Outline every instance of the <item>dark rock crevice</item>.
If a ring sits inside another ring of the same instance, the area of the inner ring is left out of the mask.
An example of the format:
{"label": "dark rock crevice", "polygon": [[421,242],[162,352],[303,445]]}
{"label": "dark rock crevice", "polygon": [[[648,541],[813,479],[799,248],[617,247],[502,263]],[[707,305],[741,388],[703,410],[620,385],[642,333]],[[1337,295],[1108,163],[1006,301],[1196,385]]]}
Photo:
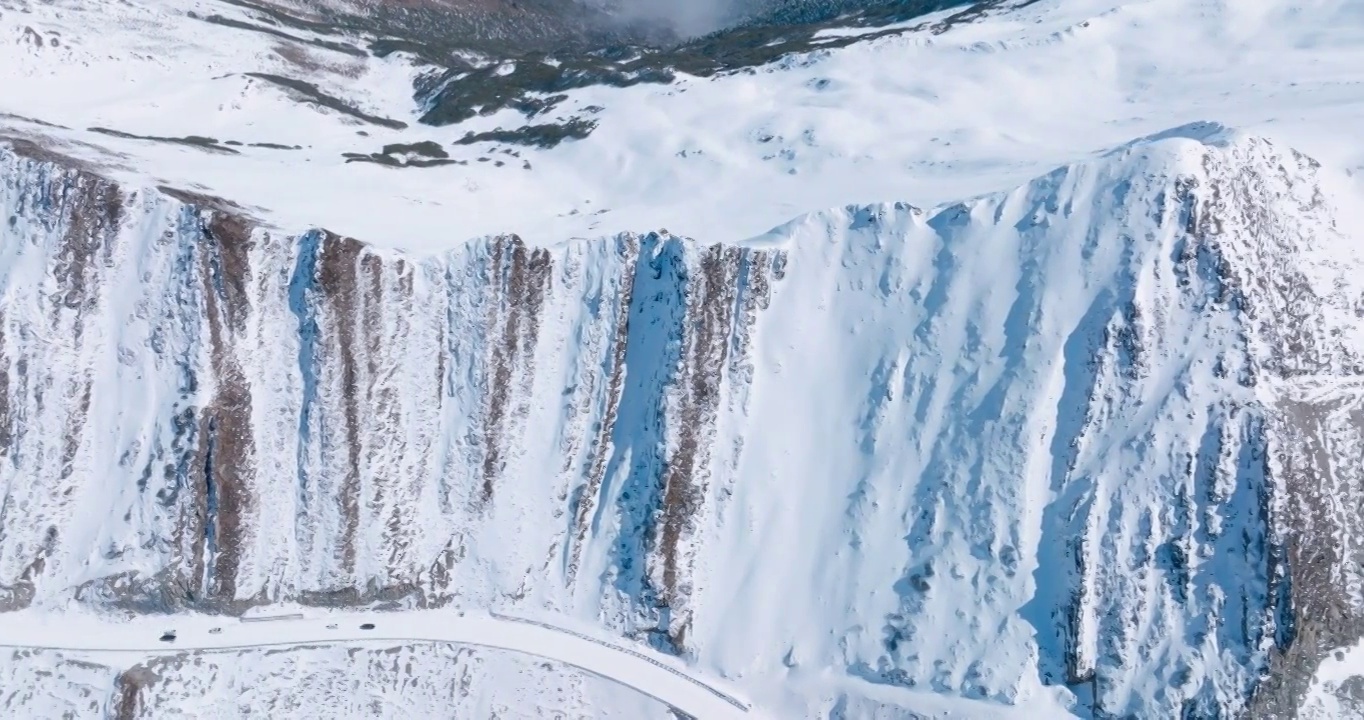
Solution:
{"label": "dark rock crevice", "polygon": [[252,410],[251,390],[236,353],[242,344],[246,321],[251,309],[246,289],[253,278],[248,258],[253,243],[251,226],[242,218],[214,211],[204,223],[200,273],[204,283],[203,292],[214,395],[200,414],[201,434],[204,449],[202,471],[205,499],[205,572],[203,594],[219,603],[231,603],[236,598],[236,578],[250,521],[255,465],[251,420]]}
{"label": "dark rock crevice", "polygon": [[[519,238],[512,236],[491,240],[487,282],[490,294],[486,302],[487,326],[493,333],[489,341],[487,386],[485,390],[485,425],[483,447],[481,502],[486,504],[492,500],[496,483],[504,469],[514,421],[525,413],[524,404],[527,400],[528,383],[534,370],[533,356],[538,338],[543,305],[550,288],[552,265],[549,253],[543,249],[531,249]],[[521,386],[513,386],[513,376],[521,379]]]}
{"label": "dark rock crevice", "polygon": [[365,247],[351,238],[329,238],[320,245],[318,264],[318,286],[326,310],[327,324],[325,328],[334,339],[335,346],[328,348],[330,358],[338,365],[342,432],[337,433],[345,458],[335,500],[341,507],[342,526],[336,549],[344,573],[353,574],[356,560],[356,541],[360,522],[362,442],[360,413],[363,400],[359,384],[360,350],[364,341],[365,330],[359,308],[363,291],[361,260]]}

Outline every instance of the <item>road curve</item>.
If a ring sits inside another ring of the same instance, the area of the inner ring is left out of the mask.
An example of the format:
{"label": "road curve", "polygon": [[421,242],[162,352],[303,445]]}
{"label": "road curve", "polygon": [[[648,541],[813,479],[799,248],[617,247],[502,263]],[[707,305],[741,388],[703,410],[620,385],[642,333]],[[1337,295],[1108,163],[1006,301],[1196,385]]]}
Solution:
{"label": "road curve", "polygon": [[[557,627],[548,622],[479,613],[462,614],[448,610],[373,613],[327,613],[263,622],[242,622],[234,618],[195,615],[147,617],[125,620],[86,615],[54,614],[32,612],[0,613],[0,648],[57,650],[69,653],[94,655],[114,653],[153,657],[189,651],[234,651],[260,648],[336,644],[452,643],[502,649],[558,661],[633,688],[700,720],[752,719],[749,706],[672,658],[637,647],[627,647]],[[175,642],[159,641],[164,631],[175,630]],[[373,624],[373,629],[361,629],[361,624]]]}

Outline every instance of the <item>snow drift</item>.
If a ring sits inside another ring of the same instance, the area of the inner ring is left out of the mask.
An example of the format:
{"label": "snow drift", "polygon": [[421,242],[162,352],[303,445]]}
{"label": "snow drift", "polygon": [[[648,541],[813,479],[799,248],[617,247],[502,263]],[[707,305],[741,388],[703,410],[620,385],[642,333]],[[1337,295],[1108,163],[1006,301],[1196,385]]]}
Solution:
{"label": "snow drift", "polygon": [[400,648],[312,647],[225,653],[184,654],[116,667],[48,651],[25,652],[0,665],[0,707],[12,717],[93,717],[127,719],[175,716],[223,718],[234,717],[310,718],[326,707],[327,717],[362,718],[384,715],[418,717],[520,717],[601,718],[628,720],[673,720],[667,706],[617,684],[561,664],[516,654],[468,647],[418,644]]}
{"label": "snow drift", "polygon": [[728,247],[656,233],[530,246],[513,237],[487,238],[436,256],[401,255],[317,230],[295,235],[262,226],[228,202],[168,189],[129,188],[29,147],[4,152],[0,173],[0,599],[6,609],[81,602],[106,609],[233,612],[262,603],[519,605],[558,609],[650,641],[751,686],[788,717],[847,708],[844,693],[905,688],[1008,705],[1061,699],[1077,712],[1151,716],[1294,708],[1318,659],[1364,634],[1364,600],[1360,596],[1361,254],[1331,175],[1300,154],[1202,124],[1145,139],[999,194],[925,211],[905,204],[846,208],[808,216],[751,241]]}

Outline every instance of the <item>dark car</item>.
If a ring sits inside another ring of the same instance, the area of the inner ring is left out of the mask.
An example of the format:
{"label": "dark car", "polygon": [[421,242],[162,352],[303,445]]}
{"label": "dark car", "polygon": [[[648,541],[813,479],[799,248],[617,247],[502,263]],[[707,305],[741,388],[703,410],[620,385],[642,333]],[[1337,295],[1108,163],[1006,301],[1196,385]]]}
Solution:
{"label": "dark car", "polygon": [[159,639],[163,642],[174,642],[176,639],[176,634],[174,630],[170,630],[164,632]]}
{"label": "dark car", "polygon": [[365,623],[360,625],[360,629],[365,630],[373,630],[376,626],[372,623]]}

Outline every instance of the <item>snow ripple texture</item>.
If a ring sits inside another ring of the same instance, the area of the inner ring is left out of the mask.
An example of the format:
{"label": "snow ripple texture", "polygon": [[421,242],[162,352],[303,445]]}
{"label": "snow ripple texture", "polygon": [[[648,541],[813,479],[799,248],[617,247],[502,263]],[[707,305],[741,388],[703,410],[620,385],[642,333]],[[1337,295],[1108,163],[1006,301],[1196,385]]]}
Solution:
{"label": "snow ripple texture", "polygon": [[[871,687],[904,687],[1006,705],[1057,695],[1077,713],[1149,716],[1292,712],[1323,655],[1364,635],[1360,574],[1362,329],[1359,235],[1329,174],[1305,156],[1206,124],[1144,139],[1003,193],[925,211],[905,204],[845,208],[811,215],[737,246],[718,246],[654,233],[531,247],[514,238],[488,238],[436,257],[408,257],[319,231],[294,236],[259,227],[224,202],[168,190],[129,190],[37,152],[4,154],[0,262],[0,603],[12,608],[78,601],[112,608],[229,611],[281,599],[328,605],[469,603],[551,607],[636,635],[732,678],[797,678],[833,667]],[[827,713],[830,697],[808,695],[790,713]]]}

